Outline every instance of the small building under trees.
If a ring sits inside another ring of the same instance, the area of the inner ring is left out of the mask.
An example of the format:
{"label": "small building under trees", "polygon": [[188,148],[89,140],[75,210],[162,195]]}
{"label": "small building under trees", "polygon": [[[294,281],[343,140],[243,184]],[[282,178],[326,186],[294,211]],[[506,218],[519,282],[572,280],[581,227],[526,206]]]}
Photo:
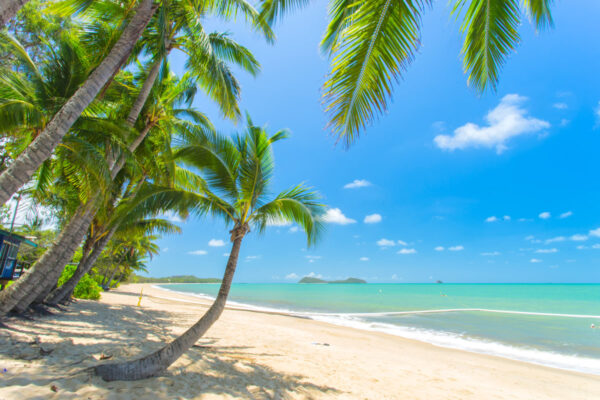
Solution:
{"label": "small building under trees", "polygon": [[8,281],[18,278],[22,273],[25,266],[23,263],[19,264],[17,258],[20,246],[24,244],[28,246],[37,247],[35,243],[23,236],[0,229],[0,283],[3,287]]}

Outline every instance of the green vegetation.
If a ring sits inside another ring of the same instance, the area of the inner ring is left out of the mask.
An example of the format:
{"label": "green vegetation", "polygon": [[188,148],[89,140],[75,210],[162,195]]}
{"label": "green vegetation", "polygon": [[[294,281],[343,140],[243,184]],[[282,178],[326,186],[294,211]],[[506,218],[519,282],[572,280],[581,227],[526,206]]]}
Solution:
{"label": "green vegetation", "polygon": [[[102,289],[94,279],[87,274],[85,274],[79,281],[75,287],[75,289],[73,292],[73,297],[84,299],[96,300],[100,299]],[[58,282],[58,285],[61,286],[69,280],[75,272],[76,268],[76,265],[70,264],[66,266],[61,275]]]}
{"label": "green vegetation", "polygon": [[130,282],[135,283],[221,283],[223,280],[216,278],[199,278],[195,276],[191,275],[181,275],[165,277],[157,278],[140,276],[133,273],[130,278]]}
{"label": "green vegetation", "polygon": [[351,277],[344,280],[338,280],[328,281],[317,278],[307,276],[307,277],[302,278],[298,283],[316,283],[339,284],[362,284],[367,283],[366,281],[358,278],[353,278]]}

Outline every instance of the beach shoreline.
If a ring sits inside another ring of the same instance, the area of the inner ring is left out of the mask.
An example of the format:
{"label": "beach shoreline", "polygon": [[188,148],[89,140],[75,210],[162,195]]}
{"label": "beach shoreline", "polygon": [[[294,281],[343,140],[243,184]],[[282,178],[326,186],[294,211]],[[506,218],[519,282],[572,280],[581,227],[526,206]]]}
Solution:
{"label": "beach shoreline", "polygon": [[[117,289],[103,294],[100,302],[78,301],[65,312],[38,318],[34,321],[9,319],[1,333],[0,368],[5,369],[0,387],[0,399],[57,398],[142,398],[151,394],[155,398],[210,399],[265,398],[318,399],[432,399],[593,399],[600,391],[600,379],[596,376],[438,346],[385,333],[369,331],[271,312],[228,308],[220,319],[203,338],[162,376],[136,382],[105,382],[89,374],[88,368],[99,363],[130,358],[152,351],[182,332],[200,317],[210,300],[159,288],[154,284],[126,284]],[[143,288],[141,307],[136,306]]]}

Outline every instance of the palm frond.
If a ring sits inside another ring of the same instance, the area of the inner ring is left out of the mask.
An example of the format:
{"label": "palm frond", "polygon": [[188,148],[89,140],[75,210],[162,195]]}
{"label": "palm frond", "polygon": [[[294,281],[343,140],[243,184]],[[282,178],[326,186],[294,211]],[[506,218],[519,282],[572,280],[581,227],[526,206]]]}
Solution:
{"label": "palm frond", "polygon": [[373,121],[376,115],[385,113],[392,90],[392,82],[397,81],[412,60],[419,45],[421,15],[425,7],[430,4],[431,0],[406,0],[402,1],[384,0],[374,0],[360,3],[340,3],[323,42],[324,49],[329,48],[333,55],[332,70],[324,86],[324,98],[325,108],[330,116],[329,126],[335,135],[348,146],[356,140],[360,131]]}
{"label": "palm frond", "polygon": [[550,9],[554,0],[523,0],[524,5],[529,15],[534,22],[537,29],[542,29],[553,26],[553,20]]}

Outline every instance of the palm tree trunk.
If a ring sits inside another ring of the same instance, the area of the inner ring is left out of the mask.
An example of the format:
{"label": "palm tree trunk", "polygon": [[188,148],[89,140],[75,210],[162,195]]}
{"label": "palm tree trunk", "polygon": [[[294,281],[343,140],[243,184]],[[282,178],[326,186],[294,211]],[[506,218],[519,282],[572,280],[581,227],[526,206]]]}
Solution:
{"label": "palm tree trunk", "polygon": [[112,282],[113,278],[119,269],[119,267],[118,265],[114,267],[109,278],[105,282],[104,281],[102,286],[105,291],[108,291],[110,288],[110,283]]}
{"label": "palm tree trunk", "polygon": [[156,10],[158,6],[153,0],[142,0],[137,9],[135,14],[108,55],[92,73],[86,81],[55,115],[42,132],[14,162],[0,176],[0,204],[6,203],[18,189],[28,182],[33,174],[45,160],[49,158],[56,147],[73,124],[79,117],[84,110],[94,99],[103,86],[120,66],[123,60],[127,58]]}
{"label": "palm tree trunk", "polygon": [[0,3],[0,29],[4,28],[9,21],[15,17],[18,12],[29,0],[2,0]]}
{"label": "palm tree trunk", "polygon": [[56,305],[70,298],[77,284],[84,275],[89,272],[102,252],[106,245],[110,240],[116,231],[116,227],[115,227],[93,245],[92,250],[89,255],[89,256],[81,260],[73,276],[69,280],[49,294],[46,298],[46,303],[52,305]]}
{"label": "palm tree trunk", "polygon": [[212,325],[217,321],[224,309],[236,268],[242,240],[247,231],[247,227],[236,227],[233,231],[233,244],[219,292],[214,302],[205,314],[190,328],[183,334],[173,341],[157,351],[140,359],[119,363],[106,364],[95,367],[95,372],[106,381],[123,380],[136,380],[143,379],[158,375],[164,371],[205,334]]}
{"label": "palm tree trunk", "polygon": [[160,71],[160,67],[162,62],[162,58],[159,58],[154,64],[150,70],[134,103],[127,118],[127,122],[130,126],[134,126],[150,94],[151,90],[155,83],[158,77]]}
{"label": "palm tree trunk", "polygon": [[[48,283],[60,276],[62,269],[70,259],[81,242],[95,214],[95,204],[88,202],[87,206],[81,206],[67,224],[52,247],[47,250],[28,272],[21,277],[11,286],[0,292],[0,317],[13,310],[20,312],[24,311],[31,303],[45,288]],[[56,273],[58,269],[58,276],[54,278]]]}

